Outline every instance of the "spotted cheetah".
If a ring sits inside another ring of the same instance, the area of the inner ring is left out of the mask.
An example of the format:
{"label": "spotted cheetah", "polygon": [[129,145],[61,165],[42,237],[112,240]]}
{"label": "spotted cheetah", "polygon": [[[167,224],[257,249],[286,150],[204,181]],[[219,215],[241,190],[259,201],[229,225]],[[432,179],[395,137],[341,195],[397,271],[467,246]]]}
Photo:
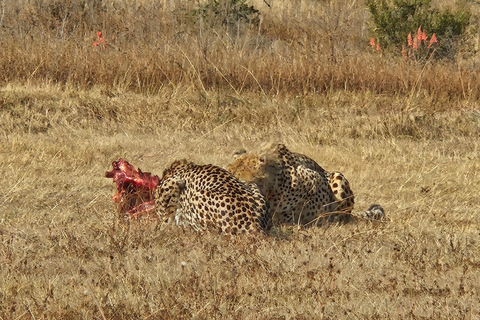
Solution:
{"label": "spotted cheetah", "polygon": [[[277,144],[266,148],[258,154],[248,153],[243,150],[237,153],[234,161],[225,168],[242,181],[249,183],[255,183],[265,197],[270,208],[273,224],[293,224],[308,225],[318,223],[322,217],[328,217],[329,221],[334,217],[343,220],[349,220],[354,206],[354,196],[347,179],[339,172],[328,172],[310,158],[304,155],[292,152],[282,144]],[[374,204],[370,209],[356,215],[367,218],[380,218],[384,216],[383,207]]]}
{"label": "spotted cheetah", "polygon": [[161,220],[173,220],[180,226],[189,226],[198,231],[211,230],[226,234],[255,233],[266,231],[270,224],[265,198],[254,183],[243,183],[225,169],[212,165],[197,165],[186,160],[174,161],[165,171],[154,193],[156,212]]}

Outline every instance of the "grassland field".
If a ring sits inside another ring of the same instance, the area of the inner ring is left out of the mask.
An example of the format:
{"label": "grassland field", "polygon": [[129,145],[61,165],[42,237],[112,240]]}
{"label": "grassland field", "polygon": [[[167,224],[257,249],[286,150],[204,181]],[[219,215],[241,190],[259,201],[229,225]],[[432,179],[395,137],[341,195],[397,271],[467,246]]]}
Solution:
{"label": "grassland field", "polygon": [[[475,56],[464,55],[455,61],[406,62],[391,53],[369,52],[364,2],[314,1],[255,3],[264,16],[260,27],[241,29],[233,35],[219,27],[198,27],[178,18],[179,1],[102,2],[4,1],[0,8],[0,71],[0,319],[480,319],[480,154],[479,145],[480,125],[479,90]],[[344,172],[356,196],[356,210],[366,209],[371,203],[380,203],[386,210],[386,221],[355,220],[349,223],[331,223],[315,227],[279,226],[266,235],[250,238],[206,234],[137,221],[121,222],[111,199],[116,186],[103,175],[120,156],[143,170],[158,174],[174,160],[186,158],[200,164],[227,165],[238,148],[251,150],[266,142],[284,142],[291,150],[308,155],[326,169]],[[107,45],[105,49],[93,46],[96,30],[103,30]],[[343,38],[333,44],[321,42],[333,35]],[[179,26],[185,33],[174,36]]]}

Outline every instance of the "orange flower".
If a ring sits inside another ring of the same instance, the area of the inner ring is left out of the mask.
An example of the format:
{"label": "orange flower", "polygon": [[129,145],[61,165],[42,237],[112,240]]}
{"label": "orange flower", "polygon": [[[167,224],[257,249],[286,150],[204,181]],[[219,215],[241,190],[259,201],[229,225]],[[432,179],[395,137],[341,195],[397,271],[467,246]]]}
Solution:
{"label": "orange flower", "polygon": [[376,48],[377,51],[380,51],[381,50],[380,45],[381,44],[377,43]]}
{"label": "orange flower", "polygon": [[411,47],[413,44],[411,33],[412,32],[410,32],[407,37],[407,42],[409,47]]}
{"label": "orange flower", "polygon": [[434,33],[431,38],[429,42],[429,44],[427,48],[430,48],[433,44],[438,42],[436,37],[435,33]]}
{"label": "orange flower", "polygon": [[427,40],[427,36],[425,31],[423,31],[421,35],[421,39],[422,41],[426,41]]}
{"label": "orange flower", "polygon": [[370,42],[370,44],[373,48],[375,45],[375,39],[373,38],[371,38],[369,44]]}
{"label": "orange flower", "polygon": [[402,51],[401,51],[403,56],[406,61],[407,59],[407,53],[405,49],[404,45],[402,45]]}
{"label": "orange flower", "polygon": [[97,37],[97,41],[96,41],[92,44],[95,46],[101,46],[102,49],[105,49],[105,41],[103,37],[103,35],[101,31],[97,31],[96,33]]}

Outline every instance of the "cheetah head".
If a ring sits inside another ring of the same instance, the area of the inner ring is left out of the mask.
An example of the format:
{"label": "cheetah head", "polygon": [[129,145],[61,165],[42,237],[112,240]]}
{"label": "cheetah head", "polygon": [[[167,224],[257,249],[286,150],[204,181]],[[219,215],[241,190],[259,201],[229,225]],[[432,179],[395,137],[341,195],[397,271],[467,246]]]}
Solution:
{"label": "cheetah head", "polygon": [[276,159],[268,154],[259,155],[254,153],[247,152],[243,150],[234,153],[234,160],[225,168],[230,172],[238,179],[246,183],[255,183],[263,194],[267,194],[270,188],[275,185],[278,174],[278,167]]}

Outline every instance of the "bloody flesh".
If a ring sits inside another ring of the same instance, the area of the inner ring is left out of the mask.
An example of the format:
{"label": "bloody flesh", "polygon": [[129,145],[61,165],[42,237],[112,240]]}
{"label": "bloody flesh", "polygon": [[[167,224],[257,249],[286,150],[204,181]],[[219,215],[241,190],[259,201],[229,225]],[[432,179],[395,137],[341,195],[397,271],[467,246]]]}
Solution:
{"label": "bloody flesh", "polygon": [[120,159],[112,163],[113,169],[112,171],[107,171],[104,175],[108,178],[112,178],[116,184],[117,192],[111,199],[119,204],[119,213],[132,217],[137,217],[147,213],[153,213],[155,208],[154,199],[154,191],[159,183],[159,177],[148,172],[144,172],[138,167],[138,171],[130,164],[126,160]]}

